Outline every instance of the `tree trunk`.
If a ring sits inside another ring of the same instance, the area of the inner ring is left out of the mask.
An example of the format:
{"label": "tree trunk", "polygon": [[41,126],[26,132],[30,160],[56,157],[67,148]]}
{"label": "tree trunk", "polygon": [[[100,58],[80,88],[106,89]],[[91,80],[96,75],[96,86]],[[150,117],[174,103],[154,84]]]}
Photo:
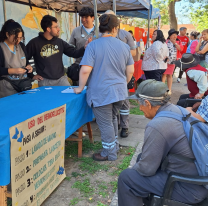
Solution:
{"label": "tree trunk", "polygon": [[176,20],[175,9],[175,4],[176,0],[171,0],[171,1],[168,6],[169,10],[169,15],[170,29],[173,29],[178,30],[177,19]]}

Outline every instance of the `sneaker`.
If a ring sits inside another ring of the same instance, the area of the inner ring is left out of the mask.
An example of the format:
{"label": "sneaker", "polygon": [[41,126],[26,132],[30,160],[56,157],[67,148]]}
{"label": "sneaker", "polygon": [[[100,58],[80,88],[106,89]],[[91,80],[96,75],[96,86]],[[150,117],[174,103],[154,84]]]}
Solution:
{"label": "sneaker", "polygon": [[124,138],[128,137],[129,131],[128,133],[128,128],[122,128],[120,135],[120,137]]}
{"label": "sneaker", "polygon": [[168,92],[168,95],[171,95],[172,93],[170,89]]}
{"label": "sneaker", "polygon": [[180,83],[181,79],[179,78],[177,78],[177,82]]}

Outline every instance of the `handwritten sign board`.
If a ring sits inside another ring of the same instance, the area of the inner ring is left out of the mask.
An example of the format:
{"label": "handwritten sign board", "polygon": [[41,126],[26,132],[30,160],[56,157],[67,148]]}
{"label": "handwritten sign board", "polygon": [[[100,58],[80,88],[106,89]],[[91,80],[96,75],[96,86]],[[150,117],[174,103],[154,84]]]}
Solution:
{"label": "handwritten sign board", "polygon": [[39,206],[52,192],[60,183],[65,178],[64,163],[65,127],[66,105],[61,106],[33,117],[10,128],[11,152],[11,173],[12,195],[12,206]]}

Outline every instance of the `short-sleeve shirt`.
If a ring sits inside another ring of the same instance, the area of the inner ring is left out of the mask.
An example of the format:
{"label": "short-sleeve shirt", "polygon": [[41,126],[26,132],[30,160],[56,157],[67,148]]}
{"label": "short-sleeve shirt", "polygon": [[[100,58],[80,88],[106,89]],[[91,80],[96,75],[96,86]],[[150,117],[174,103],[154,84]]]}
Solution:
{"label": "short-sleeve shirt", "polygon": [[202,100],[201,104],[198,109],[196,113],[200,115],[207,123],[208,121],[208,96],[206,97]]}
{"label": "short-sleeve shirt", "polygon": [[130,50],[129,46],[123,42],[113,37],[102,37],[98,39],[93,41],[88,45],[86,49],[80,65],[85,65],[93,67],[93,68],[88,81],[87,96],[87,102],[89,106],[97,107],[106,105],[123,100],[125,100],[128,95],[127,92],[127,88],[126,69],[127,65],[133,65],[134,63]]}
{"label": "short-sleeve shirt", "polygon": [[[69,42],[69,44],[75,45],[76,49],[80,49],[81,47],[85,46],[85,44],[87,40],[86,38],[89,34],[83,26],[78,26],[80,27],[75,28],[72,32]],[[91,32],[93,37],[93,41],[95,38],[96,40],[95,33],[94,27]],[[82,57],[76,59],[75,63],[78,64],[81,62],[82,58]],[[84,36],[86,37],[82,37],[82,33]]]}
{"label": "short-sleeve shirt", "polygon": [[181,42],[183,46],[183,51],[182,49],[181,54],[187,53],[186,52],[189,40],[190,39],[186,36],[180,36],[179,34],[177,38],[181,41]]}
{"label": "short-sleeve shirt", "polygon": [[128,32],[124,30],[120,29],[117,35],[117,38],[124,42],[124,43],[128,44],[131,50],[132,50],[136,49],[136,45],[133,38],[132,39],[132,35]]}

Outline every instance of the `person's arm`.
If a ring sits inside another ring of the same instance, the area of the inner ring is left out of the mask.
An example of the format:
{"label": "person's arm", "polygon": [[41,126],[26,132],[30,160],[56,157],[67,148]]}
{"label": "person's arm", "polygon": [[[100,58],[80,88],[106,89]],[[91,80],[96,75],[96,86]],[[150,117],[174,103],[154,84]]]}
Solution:
{"label": "person's arm", "polygon": [[83,57],[85,51],[84,47],[82,47],[78,50],[76,50],[76,48],[72,45],[71,45],[66,42],[62,40],[63,44],[63,49],[64,47],[63,53],[69,57],[77,58],[82,57]]}
{"label": "person's arm", "polygon": [[208,43],[207,43],[202,50],[197,52],[199,54],[203,54],[207,52],[208,50]]}
{"label": "person's arm", "polygon": [[83,65],[80,70],[79,77],[79,86],[80,87],[74,88],[74,92],[77,94],[81,93],[83,90],[86,84],[90,74],[92,70],[92,67],[90,66]]}
{"label": "person's arm", "polygon": [[29,62],[28,56],[27,52],[26,47],[21,41],[20,44],[20,45],[25,54],[26,61],[26,65],[25,68],[27,68],[28,72],[27,76],[32,79],[33,79],[34,75],[33,74],[33,69]]}
{"label": "person's arm", "polygon": [[129,83],[133,75],[134,71],[134,61],[132,56],[130,52],[129,51],[128,60],[128,61],[126,65],[128,65],[126,67],[126,71],[127,83]]}
{"label": "person's arm", "polygon": [[207,90],[207,77],[205,72],[198,70],[191,70],[187,72],[187,74],[189,77],[191,79],[197,83],[197,86],[199,90],[199,92],[195,97],[195,99],[201,99],[204,95],[204,94]]}
{"label": "person's arm", "polygon": [[195,51],[198,52],[202,43],[202,37],[200,37],[199,41],[196,47]]}
{"label": "person's arm", "polygon": [[127,43],[129,46],[131,51],[131,55],[134,56],[136,55],[136,46],[134,41],[130,33],[128,31],[127,34],[128,32],[127,37]]}
{"label": "person's arm", "polygon": [[74,45],[76,48],[76,43],[75,34],[75,30],[73,30],[71,36],[70,37],[69,44]]}
{"label": "person's arm", "polygon": [[177,42],[175,44],[177,50],[182,51],[183,51],[184,46],[182,45],[181,41]]}
{"label": "person's arm", "polygon": [[205,119],[202,118],[200,114],[195,113],[192,109],[192,107],[188,107],[185,109],[189,111],[187,112],[190,112],[192,116],[198,119],[203,122],[206,122]]}
{"label": "person's arm", "polygon": [[142,148],[142,152],[141,159],[134,165],[132,169],[136,170],[140,175],[145,176],[152,176],[156,173],[162,162],[162,161],[167,154],[166,154],[168,150],[168,144],[165,139],[160,132],[155,129],[151,127],[147,127],[145,131],[144,138],[144,144]]}
{"label": "person's arm", "polygon": [[127,84],[128,83],[129,83],[133,75],[134,71],[134,64],[130,65],[129,64],[126,68]]}
{"label": "person's arm", "polygon": [[198,41],[193,41],[191,44],[190,49],[192,54],[195,54],[195,50],[198,44]]}

